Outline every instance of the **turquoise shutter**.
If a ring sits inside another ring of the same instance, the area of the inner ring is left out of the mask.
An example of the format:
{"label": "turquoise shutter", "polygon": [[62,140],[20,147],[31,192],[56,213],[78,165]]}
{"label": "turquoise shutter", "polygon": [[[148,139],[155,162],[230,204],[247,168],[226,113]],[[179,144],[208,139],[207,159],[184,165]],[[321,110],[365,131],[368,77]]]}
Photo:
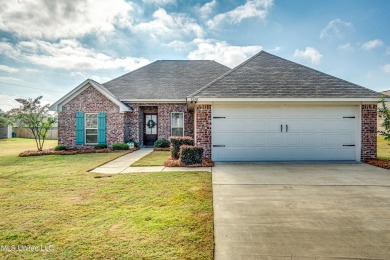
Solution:
{"label": "turquoise shutter", "polygon": [[99,112],[98,115],[98,144],[106,144],[106,113],[102,112]]}
{"label": "turquoise shutter", "polygon": [[76,112],[76,145],[83,145],[84,143],[84,113],[82,112]]}

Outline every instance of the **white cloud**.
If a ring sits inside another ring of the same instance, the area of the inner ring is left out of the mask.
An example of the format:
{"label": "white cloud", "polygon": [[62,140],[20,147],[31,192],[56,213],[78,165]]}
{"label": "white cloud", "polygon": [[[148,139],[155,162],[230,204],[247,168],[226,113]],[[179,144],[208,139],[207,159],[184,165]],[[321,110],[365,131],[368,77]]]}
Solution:
{"label": "white cloud", "polygon": [[362,44],[362,48],[366,50],[371,50],[382,46],[385,44],[379,39],[373,39],[375,40],[371,40],[366,42]]}
{"label": "white cloud", "polygon": [[345,43],[347,44],[340,45],[339,44],[338,49],[345,52],[351,52],[355,51],[355,49],[352,45],[351,43]]}
{"label": "white cloud", "polygon": [[114,32],[116,26],[121,27],[128,27],[132,20],[130,13],[134,10],[134,4],[121,0],[90,0],[68,1],[27,0],[10,1],[8,0],[0,0],[1,11],[0,30],[6,31],[15,34],[20,37],[37,38],[51,39],[80,37],[89,33],[104,34],[109,34]]}
{"label": "white cloud", "polygon": [[383,70],[385,73],[389,73],[390,75],[390,64],[387,64],[383,66]]}
{"label": "white cloud", "polygon": [[215,16],[207,22],[207,25],[212,28],[217,26],[222,23],[236,24],[240,22],[245,19],[259,17],[257,18],[264,19],[267,17],[269,9],[273,6],[273,0],[248,0],[244,5],[239,6],[232,10],[224,13],[219,14]]}
{"label": "white cloud", "polygon": [[241,63],[250,57],[262,50],[262,47],[257,45],[249,46],[232,46],[223,41],[221,42],[215,40],[207,39],[209,40],[201,39],[196,39],[190,44],[196,48],[188,54],[188,58],[192,60],[198,60],[196,59],[205,60],[214,60],[225,65],[229,67],[234,67]]}
{"label": "white cloud", "polygon": [[296,49],[294,53],[294,57],[305,60],[311,63],[312,64],[317,65],[320,63],[322,56],[322,54],[314,48],[310,47],[306,47],[306,48],[307,49],[303,50]]}
{"label": "white cloud", "polygon": [[0,93],[0,109],[4,110],[2,111],[7,111],[13,108],[19,107],[20,103],[19,103],[14,99],[21,98],[27,98],[25,97],[19,96],[9,95],[2,93]]}
{"label": "white cloud", "polygon": [[142,34],[146,34],[151,37],[160,41],[164,40],[185,38],[186,37],[203,37],[205,33],[201,27],[197,24],[195,20],[183,14],[176,14],[178,13],[168,14],[164,9],[160,8],[154,12],[153,15],[154,20],[147,22],[137,24],[132,26],[132,30],[139,35]]}
{"label": "white cloud", "polygon": [[40,40],[33,40],[29,42],[23,41],[18,43],[14,46],[10,45],[13,49],[9,53],[14,55],[7,55],[11,58],[22,60],[34,64],[56,69],[77,70],[88,70],[111,69],[116,69],[121,68],[126,71],[130,71],[145,65],[149,63],[149,59],[132,57],[114,58],[100,52],[96,52],[92,49],[85,48],[81,43],[73,39],[70,40],[62,40],[56,43],[52,43]]}
{"label": "white cloud", "polygon": [[211,2],[206,3],[202,6],[199,8],[199,12],[200,14],[203,19],[207,18],[212,12],[217,3],[216,0],[212,0]]}
{"label": "white cloud", "polygon": [[176,0],[142,0],[143,2],[143,3],[147,4],[151,4],[160,6],[170,4],[176,4]]}
{"label": "white cloud", "polygon": [[0,71],[11,73],[15,73],[19,71],[19,69],[7,66],[8,65],[0,65]]}
{"label": "white cloud", "polygon": [[17,83],[24,82],[23,80],[18,78],[12,77],[8,77],[4,76],[6,77],[0,77],[0,81],[10,83]]}
{"label": "white cloud", "polygon": [[335,19],[330,21],[329,21],[328,25],[321,31],[320,36],[321,39],[325,37],[334,36],[338,37],[339,38],[343,38],[346,32],[351,29],[353,27],[351,22],[342,21],[341,19]]}

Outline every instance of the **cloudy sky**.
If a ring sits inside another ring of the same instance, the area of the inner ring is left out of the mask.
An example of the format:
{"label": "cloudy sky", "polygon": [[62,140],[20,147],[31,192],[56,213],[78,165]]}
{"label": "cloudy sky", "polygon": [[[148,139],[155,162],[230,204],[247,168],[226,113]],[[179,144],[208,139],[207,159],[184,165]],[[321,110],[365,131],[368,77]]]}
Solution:
{"label": "cloudy sky", "polygon": [[325,0],[321,1],[303,0],[204,0],[200,1],[184,0],[140,0],[136,1],[116,0],[65,0],[61,1],[41,0],[0,0],[0,109],[7,110],[16,105],[14,99],[20,97],[26,98],[43,95],[46,102],[52,103],[86,79],[91,78],[102,83],[156,60],[167,59],[212,59],[230,67],[235,66],[261,50],[286,58],[330,74],[378,91],[390,89],[390,0]]}

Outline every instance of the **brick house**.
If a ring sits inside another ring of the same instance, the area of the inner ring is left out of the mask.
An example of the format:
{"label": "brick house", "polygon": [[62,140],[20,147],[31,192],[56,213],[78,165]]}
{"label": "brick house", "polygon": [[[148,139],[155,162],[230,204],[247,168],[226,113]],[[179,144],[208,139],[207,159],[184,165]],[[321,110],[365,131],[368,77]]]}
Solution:
{"label": "brick house", "polygon": [[142,146],[151,146],[157,139],[183,135],[193,136],[197,145],[203,146],[205,150],[204,156],[217,161],[280,161],[303,160],[340,160],[361,161],[376,157],[377,104],[380,97],[379,93],[262,51],[233,69],[224,66],[214,61],[157,61],[103,84],[88,79],[51,106],[52,110],[59,111],[58,131],[59,143],[71,147],[93,146],[98,143],[110,145],[119,142],[137,141]]}

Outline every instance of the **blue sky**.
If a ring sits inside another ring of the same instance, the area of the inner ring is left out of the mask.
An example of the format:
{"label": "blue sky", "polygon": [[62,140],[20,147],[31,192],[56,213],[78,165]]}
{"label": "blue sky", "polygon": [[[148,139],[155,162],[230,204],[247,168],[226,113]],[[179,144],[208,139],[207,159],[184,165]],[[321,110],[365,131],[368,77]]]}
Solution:
{"label": "blue sky", "polygon": [[21,97],[25,98],[43,95],[45,102],[52,103],[86,79],[91,78],[102,83],[156,60],[167,59],[213,59],[232,68],[262,50],[305,65],[363,86],[379,91],[390,89],[390,0],[326,0],[321,1],[303,0],[226,0],[187,1],[181,0],[140,0],[136,1],[114,0],[47,1],[43,0],[22,0],[16,1],[0,0],[1,11],[0,16],[0,109],[7,110],[17,105],[15,98]]}

